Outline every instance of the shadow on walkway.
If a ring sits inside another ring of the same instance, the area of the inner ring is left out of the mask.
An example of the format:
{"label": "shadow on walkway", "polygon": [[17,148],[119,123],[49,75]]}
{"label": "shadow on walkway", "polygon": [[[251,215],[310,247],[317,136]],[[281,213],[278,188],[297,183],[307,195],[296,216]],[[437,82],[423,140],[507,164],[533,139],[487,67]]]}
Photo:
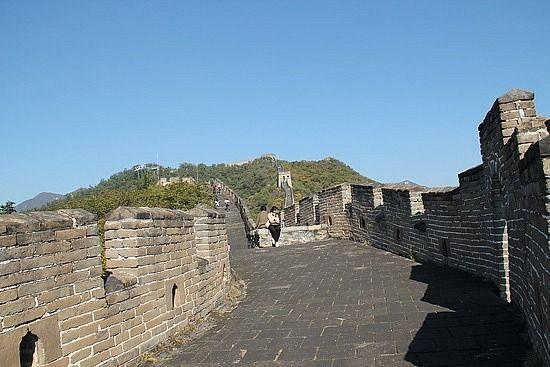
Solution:
{"label": "shadow on walkway", "polygon": [[511,305],[499,299],[496,287],[489,283],[462,271],[446,267],[439,267],[432,264],[420,264],[412,267],[409,279],[429,285],[422,299],[429,312],[408,347],[405,360],[417,366],[479,366],[490,367],[523,366],[528,348],[526,344],[518,335],[522,327],[521,321]]}

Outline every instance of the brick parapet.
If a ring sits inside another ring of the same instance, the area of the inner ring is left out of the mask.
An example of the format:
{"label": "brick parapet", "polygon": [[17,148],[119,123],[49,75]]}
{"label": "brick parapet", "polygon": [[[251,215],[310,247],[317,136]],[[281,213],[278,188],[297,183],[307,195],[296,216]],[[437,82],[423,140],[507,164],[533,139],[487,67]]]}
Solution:
{"label": "brick parapet", "polygon": [[[62,210],[54,212],[39,212],[23,214],[0,215],[0,346],[0,360],[8,366],[19,366],[19,345],[23,337],[29,332],[38,337],[41,351],[38,355],[38,362],[44,365],[55,361],[67,366],[80,344],[85,344],[76,330],[82,328],[94,336],[99,327],[93,322],[95,313],[105,307],[105,293],[101,276],[102,271],[97,224],[93,215],[82,210]],[[94,337],[89,339],[91,344]]]}
{"label": "brick parapet", "polygon": [[[498,98],[479,127],[482,164],[459,174],[459,187],[442,192],[413,192],[360,185],[351,185],[351,202],[347,204],[349,237],[421,261],[432,261],[474,273],[494,282],[503,298],[517,304],[525,315],[533,344],[544,360],[545,366],[550,366],[550,336],[548,313],[550,302],[549,246],[550,190],[550,141],[548,137],[549,119],[536,116],[532,92],[514,90]],[[319,192],[321,217],[326,220],[327,216],[334,217],[328,232],[335,237],[346,236],[344,215],[345,197],[337,186]],[[307,210],[307,205],[301,205],[302,217]]]}
{"label": "brick parapet", "polygon": [[[531,339],[541,355],[550,356],[550,315],[548,311],[550,307],[550,239],[549,235],[550,191],[550,136],[531,145],[519,162],[520,172],[521,197],[516,201],[507,204],[514,206],[515,211],[521,219],[520,224],[510,236],[510,279],[513,301],[520,305],[525,314]],[[550,366],[550,357],[546,362]]]}
{"label": "brick parapet", "polygon": [[[11,366],[19,366],[19,344],[29,331],[38,337],[36,362],[41,365],[86,367],[91,366],[122,366],[133,360],[194,319],[202,317],[215,308],[228,289],[230,271],[224,222],[224,216],[206,208],[200,208],[187,212],[155,208],[130,208],[122,207],[110,213],[105,224],[106,252],[109,276],[103,281],[97,224],[93,215],[81,210],[69,210],[0,216],[0,313],[0,360]],[[196,249],[205,244],[203,260]]]}
{"label": "brick parapet", "polygon": [[284,208],[284,222],[285,226],[294,226],[298,225],[299,221],[299,218],[298,218],[300,214],[299,203],[296,203]]}
{"label": "brick parapet", "polygon": [[319,220],[320,222],[328,225],[329,232],[331,236],[339,238],[350,238],[349,205],[351,202],[351,185],[348,183],[344,183],[321,191],[317,194],[319,199]]}
{"label": "brick parapet", "polygon": [[309,197],[304,198],[299,201],[299,205],[300,211],[298,224],[302,226],[306,226],[315,225],[320,223],[319,218],[319,199],[316,194]]}

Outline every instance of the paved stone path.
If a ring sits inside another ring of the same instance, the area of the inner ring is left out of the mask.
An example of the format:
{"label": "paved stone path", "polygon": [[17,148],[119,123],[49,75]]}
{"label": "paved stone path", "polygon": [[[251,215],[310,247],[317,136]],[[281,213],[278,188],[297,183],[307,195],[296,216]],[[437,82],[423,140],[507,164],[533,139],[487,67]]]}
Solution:
{"label": "paved stone path", "polygon": [[162,366],[230,366],[236,364],[250,366],[496,366],[521,366],[527,348],[518,335],[520,323],[513,310],[499,300],[492,286],[462,272],[430,265],[419,264],[384,251],[346,241],[335,240],[296,246],[261,249],[247,249],[237,212],[233,211],[228,214],[229,235],[232,246],[232,266],[248,284],[247,297],[222,323],[179,352],[175,358]]}

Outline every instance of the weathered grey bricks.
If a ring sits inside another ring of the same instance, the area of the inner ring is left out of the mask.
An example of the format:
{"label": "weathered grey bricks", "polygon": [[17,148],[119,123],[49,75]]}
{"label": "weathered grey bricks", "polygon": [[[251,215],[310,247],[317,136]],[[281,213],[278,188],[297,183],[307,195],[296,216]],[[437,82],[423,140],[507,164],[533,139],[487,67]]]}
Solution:
{"label": "weathered grey bricks", "polygon": [[305,226],[315,225],[320,223],[319,214],[319,199],[316,193],[314,195],[302,199],[299,203],[299,216],[298,225]]}
{"label": "weathered grey bricks", "polygon": [[459,174],[459,187],[442,190],[413,191],[344,184],[322,190],[314,196],[300,201],[300,225],[315,219],[314,197],[318,197],[319,217],[321,222],[328,223],[330,236],[357,240],[420,261],[431,261],[457,268],[479,275],[493,282],[498,288],[503,299],[513,302],[523,311],[534,347],[544,360],[545,366],[550,366],[550,254],[549,236],[550,204],[550,138],[548,134],[549,119],[536,115],[533,92],[513,90],[497,99],[479,127],[482,163]]}

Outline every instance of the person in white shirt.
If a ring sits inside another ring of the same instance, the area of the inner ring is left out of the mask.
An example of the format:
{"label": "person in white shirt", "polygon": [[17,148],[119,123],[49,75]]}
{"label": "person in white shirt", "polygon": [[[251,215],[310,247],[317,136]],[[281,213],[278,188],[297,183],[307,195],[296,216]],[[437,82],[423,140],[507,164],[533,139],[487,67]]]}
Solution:
{"label": "person in white shirt", "polygon": [[278,242],[280,237],[281,229],[280,210],[275,206],[273,206],[268,214],[268,221],[266,222],[266,226],[270,232],[272,237],[272,243],[273,247],[279,247]]}

